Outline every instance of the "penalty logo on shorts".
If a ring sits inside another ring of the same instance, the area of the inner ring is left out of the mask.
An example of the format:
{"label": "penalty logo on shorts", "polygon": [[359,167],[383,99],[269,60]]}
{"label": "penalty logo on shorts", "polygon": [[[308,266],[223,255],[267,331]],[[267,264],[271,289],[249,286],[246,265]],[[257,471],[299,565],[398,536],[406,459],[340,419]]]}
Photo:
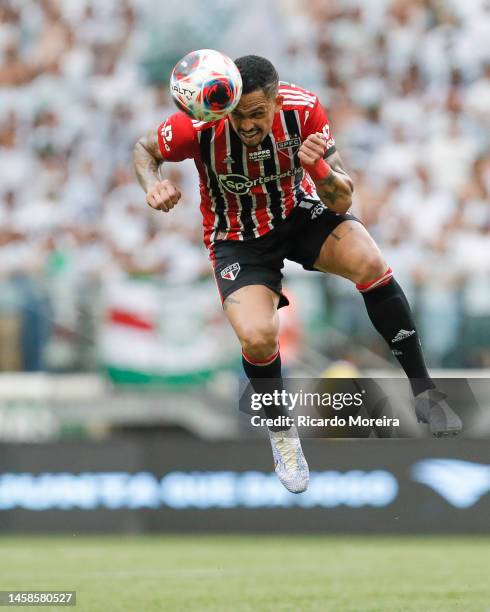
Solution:
{"label": "penalty logo on shorts", "polygon": [[226,280],[229,280],[234,281],[238,275],[240,271],[240,266],[238,262],[230,265],[221,271],[221,277]]}

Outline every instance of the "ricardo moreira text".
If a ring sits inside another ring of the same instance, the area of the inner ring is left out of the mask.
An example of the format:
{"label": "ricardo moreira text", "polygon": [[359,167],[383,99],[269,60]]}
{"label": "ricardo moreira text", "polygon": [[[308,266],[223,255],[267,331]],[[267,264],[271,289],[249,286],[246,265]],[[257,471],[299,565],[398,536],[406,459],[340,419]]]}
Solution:
{"label": "ricardo moreira text", "polygon": [[[264,407],[275,406],[280,406],[290,411],[296,408],[329,407],[337,411],[347,408],[354,407],[360,408],[363,403],[363,392],[355,393],[333,393],[305,392],[301,391],[293,393],[283,390],[276,390],[270,393],[252,393],[251,398],[251,410],[258,411]],[[383,416],[379,418],[368,418],[355,414],[344,418],[339,415],[325,418],[318,418],[307,415],[297,415],[297,426],[314,427],[339,427],[392,426],[396,427],[400,424],[399,419]],[[291,416],[282,415],[272,419],[265,419],[255,414],[251,419],[252,426],[285,426],[290,427],[295,424],[295,419]]]}

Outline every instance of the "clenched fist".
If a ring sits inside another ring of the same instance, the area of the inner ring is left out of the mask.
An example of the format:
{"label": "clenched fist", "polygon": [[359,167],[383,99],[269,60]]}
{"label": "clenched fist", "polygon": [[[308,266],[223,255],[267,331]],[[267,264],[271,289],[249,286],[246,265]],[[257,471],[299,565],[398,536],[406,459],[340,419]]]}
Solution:
{"label": "clenched fist", "polygon": [[327,147],[325,139],[322,133],[319,132],[309,135],[299,148],[298,155],[302,166],[307,166],[314,165],[318,160],[323,159]]}
{"label": "clenched fist", "polygon": [[153,208],[164,212],[168,212],[177,204],[181,197],[180,191],[175,187],[171,181],[165,179],[154,184],[146,194],[146,202]]}

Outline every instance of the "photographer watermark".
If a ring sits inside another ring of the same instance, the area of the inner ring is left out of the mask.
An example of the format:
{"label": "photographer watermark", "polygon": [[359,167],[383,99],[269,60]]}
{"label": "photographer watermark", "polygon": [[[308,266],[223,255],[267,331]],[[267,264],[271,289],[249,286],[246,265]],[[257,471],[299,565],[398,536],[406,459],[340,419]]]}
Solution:
{"label": "photographer watermark", "polygon": [[262,407],[276,405],[280,404],[289,410],[293,410],[297,407],[314,407],[318,406],[327,407],[331,407],[335,410],[340,410],[346,407],[355,406],[360,407],[363,402],[363,397],[365,390],[353,394],[340,392],[336,393],[305,392],[302,388],[296,392],[289,392],[284,389],[261,393],[253,392],[251,398],[251,406],[252,410],[260,410]]}
{"label": "photographer watermark", "polygon": [[286,414],[271,418],[256,414],[251,417],[251,425],[255,427],[290,427],[295,424],[299,427],[365,427],[384,426],[397,427],[401,424],[399,419],[395,417],[388,417],[384,415],[378,418],[364,416],[358,413],[354,414],[349,414],[344,417],[338,414],[323,417],[305,413],[303,411],[314,408],[330,408],[336,411],[342,411],[346,408],[356,408],[360,409],[363,405],[363,396],[367,392],[363,390],[355,393],[340,392],[334,393],[324,393],[300,390],[294,393],[277,389],[269,393],[254,392],[251,396],[251,409],[257,411],[274,406],[279,407],[290,412],[296,409],[299,413],[295,416]]}
{"label": "photographer watermark", "polygon": [[[288,428],[295,424],[302,436],[327,438],[344,437],[350,438],[381,437],[426,437],[427,432],[416,419],[415,403],[407,379],[257,379],[253,381],[241,381],[239,404],[240,411],[246,414],[248,423],[254,430],[265,427]],[[452,396],[457,403],[463,402],[467,411],[479,411],[478,405],[469,386],[465,381],[445,379],[443,383],[450,401]]]}

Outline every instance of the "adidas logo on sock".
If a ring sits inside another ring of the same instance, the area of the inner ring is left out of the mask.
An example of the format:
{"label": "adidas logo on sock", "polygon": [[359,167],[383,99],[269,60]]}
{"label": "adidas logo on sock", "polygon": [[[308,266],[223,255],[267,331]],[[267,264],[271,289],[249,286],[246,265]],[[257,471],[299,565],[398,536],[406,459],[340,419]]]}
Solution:
{"label": "adidas logo on sock", "polygon": [[393,343],[399,342],[411,336],[416,333],[415,330],[410,330],[410,331],[402,329],[401,329],[391,341]]}

